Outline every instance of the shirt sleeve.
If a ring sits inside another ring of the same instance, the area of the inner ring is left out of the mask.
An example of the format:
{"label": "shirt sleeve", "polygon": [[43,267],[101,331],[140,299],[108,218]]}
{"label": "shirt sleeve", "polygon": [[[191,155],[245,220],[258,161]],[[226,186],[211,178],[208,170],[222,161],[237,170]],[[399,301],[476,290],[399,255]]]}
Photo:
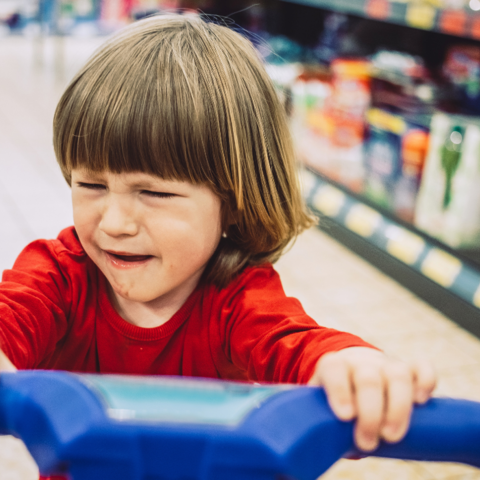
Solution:
{"label": "shirt sleeve", "polygon": [[19,256],[11,270],[5,270],[0,285],[0,347],[18,369],[33,369],[49,354],[54,350],[57,343],[65,334],[67,329],[68,307],[72,302],[69,280],[59,258],[63,254],[57,252],[55,248],[57,240],[51,241],[39,240],[28,245]]}
{"label": "shirt sleeve", "polygon": [[326,353],[357,346],[375,348],[357,336],[321,326],[306,314],[298,300],[285,295],[279,276],[271,266],[250,268],[243,274],[224,302],[222,309],[222,324],[225,354],[238,368],[245,369],[250,380],[257,381],[296,383],[307,383],[313,373],[316,364],[319,358]]}

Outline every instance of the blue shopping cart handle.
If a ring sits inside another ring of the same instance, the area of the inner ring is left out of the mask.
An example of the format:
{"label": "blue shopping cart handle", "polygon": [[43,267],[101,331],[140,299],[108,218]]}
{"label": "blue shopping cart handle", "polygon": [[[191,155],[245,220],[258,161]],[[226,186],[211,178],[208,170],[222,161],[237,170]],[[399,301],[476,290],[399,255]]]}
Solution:
{"label": "blue shopping cart handle", "polygon": [[435,461],[447,461],[458,462],[480,467],[480,403],[466,400],[447,398],[433,398],[424,405],[415,407],[413,413],[409,430],[405,438],[397,444],[388,444],[384,443],[374,452],[375,456],[401,459]]}
{"label": "blue shopping cart handle", "polygon": [[[112,478],[119,480],[225,480],[273,480],[281,475],[298,480],[314,480],[343,456],[357,453],[353,443],[353,422],[341,422],[332,413],[323,390],[318,388],[280,385],[262,386],[230,382],[170,377],[148,377],[84,375],[47,371],[24,371],[0,374],[0,433],[16,435],[24,441],[43,474],[68,473],[73,480],[101,480]],[[480,403],[462,400],[436,398],[414,409],[410,428],[405,438],[397,444],[382,444],[372,455],[390,458],[460,462],[480,467]]]}

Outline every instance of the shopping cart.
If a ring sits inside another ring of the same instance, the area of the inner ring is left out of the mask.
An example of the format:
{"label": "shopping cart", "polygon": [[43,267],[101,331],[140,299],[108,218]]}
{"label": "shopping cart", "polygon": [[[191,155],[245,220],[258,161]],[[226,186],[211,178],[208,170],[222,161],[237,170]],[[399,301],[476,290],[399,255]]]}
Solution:
{"label": "shopping cart", "polygon": [[[353,443],[353,423],[338,421],[329,408],[323,390],[319,388],[287,385],[267,386],[199,379],[171,377],[145,377],[102,375],[80,375],[63,372],[41,371],[21,371],[16,373],[3,373],[0,377],[0,433],[15,435],[23,440],[44,475],[68,473],[73,480],[276,480],[284,479],[314,480],[340,458],[356,453]],[[383,444],[372,455],[404,459],[460,462],[480,467],[480,403],[450,399],[432,399],[426,405],[415,408],[408,434],[399,444]]]}

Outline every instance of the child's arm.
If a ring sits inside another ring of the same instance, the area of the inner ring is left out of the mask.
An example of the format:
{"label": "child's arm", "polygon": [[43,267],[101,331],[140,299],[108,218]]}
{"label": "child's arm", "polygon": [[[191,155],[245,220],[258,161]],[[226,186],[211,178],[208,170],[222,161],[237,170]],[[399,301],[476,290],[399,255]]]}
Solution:
{"label": "child's arm", "polygon": [[[238,279],[236,288],[223,290],[226,294],[218,323],[221,333],[218,343],[225,351],[225,358],[239,368],[247,372],[247,379],[263,382],[307,383],[324,386],[332,408],[341,419],[358,419],[355,433],[357,446],[365,451],[374,449],[380,438],[393,442],[400,439],[406,431],[413,403],[421,403],[427,400],[435,385],[435,375],[429,365],[421,364],[412,366],[390,359],[367,343],[356,336],[319,326],[306,314],[298,301],[286,297],[277,274],[270,266],[247,269]],[[221,362],[216,363],[221,376],[228,377],[228,371],[224,371]]]}
{"label": "child's arm", "polygon": [[[67,257],[68,251],[59,241],[41,241],[32,242],[21,252],[12,269],[4,271],[0,287],[0,348],[4,356],[0,355],[0,368],[37,368],[44,358],[51,354],[67,330],[67,318],[69,306],[76,303],[72,300],[69,272],[64,268],[64,261],[60,259],[57,250],[62,250],[63,257]],[[75,259],[82,260],[77,254]]]}
{"label": "child's arm", "polygon": [[431,395],[436,383],[435,373],[428,362],[419,362],[415,364],[409,364],[389,358],[381,352],[366,347],[354,347],[326,354],[319,359],[309,384],[321,386],[325,388],[331,408],[341,420],[350,420],[357,418],[355,429],[355,442],[361,450],[372,451],[377,447],[380,439],[390,442],[400,441],[407,432],[413,404],[426,402]]}

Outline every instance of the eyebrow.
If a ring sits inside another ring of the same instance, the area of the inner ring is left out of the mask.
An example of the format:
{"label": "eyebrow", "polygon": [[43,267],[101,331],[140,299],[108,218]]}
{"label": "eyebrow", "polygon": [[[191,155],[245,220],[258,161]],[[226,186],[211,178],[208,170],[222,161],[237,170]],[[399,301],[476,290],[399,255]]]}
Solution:
{"label": "eyebrow", "polygon": [[137,181],[132,183],[128,183],[128,186],[135,189],[153,189],[164,188],[160,186],[147,181]]}
{"label": "eyebrow", "polygon": [[[157,190],[167,188],[169,187],[166,185],[158,185],[151,181],[147,180],[139,180],[131,183],[127,182],[128,187],[134,189]],[[80,174],[83,178],[79,179],[81,184],[82,180],[94,182],[104,182],[105,180],[101,175],[94,172],[90,173],[85,172]],[[163,179],[159,179],[160,181]]]}

